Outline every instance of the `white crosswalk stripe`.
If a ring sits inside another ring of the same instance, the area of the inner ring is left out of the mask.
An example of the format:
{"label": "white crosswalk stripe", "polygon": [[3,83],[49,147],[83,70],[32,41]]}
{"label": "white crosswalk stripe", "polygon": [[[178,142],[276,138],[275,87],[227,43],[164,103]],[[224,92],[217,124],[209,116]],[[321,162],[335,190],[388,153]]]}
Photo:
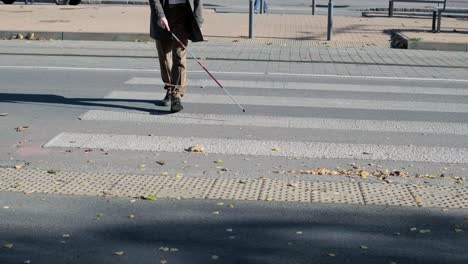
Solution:
{"label": "white crosswalk stripe", "polygon": [[[210,126],[230,126],[247,127],[254,130],[260,128],[310,129],[311,133],[319,129],[343,131],[395,133],[414,133],[431,134],[443,137],[468,135],[468,123],[419,121],[350,119],[262,115],[249,112],[249,106],[292,107],[335,109],[346,111],[351,109],[367,111],[378,110],[382,113],[390,111],[405,111],[423,113],[441,113],[445,114],[468,113],[468,104],[447,101],[442,96],[468,96],[468,89],[463,88],[384,86],[368,85],[311,83],[243,80],[221,80],[226,87],[288,90],[294,89],[307,90],[333,91],[335,95],[339,92],[386,93],[398,93],[410,95],[439,95],[441,99],[435,102],[433,97],[432,102],[401,100],[383,100],[377,94],[374,100],[337,98],[237,95],[233,96],[246,107],[248,114],[244,115],[222,114],[224,113],[208,114],[192,113],[188,111],[169,115],[154,115],[146,112],[132,111],[91,110],[81,115],[80,120],[85,121],[140,123],[145,123],[149,125],[166,124],[170,126],[179,125],[206,125],[208,132]],[[196,144],[204,145],[208,153],[231,155],[276,156],[310,158],[379,160],[458,163],[468,163],[468,148],[460,147],[445,147],[439,143],[427,142],[424,146],[420,145],[343,143],[300,141],[293,138],[286,140],[255,140],[243,138],[228,138],[169,136],[157,135],[149,136],[107,133],[80,133],[64,132],[49,141],[44,147],[56,147],[97,148],[122,150],[169,152],[182,152],[189,147]],[[145,92],[137,91],[114,91],[107,95],[104,99],[136,103],[145,103],[163,98],[165,94],[161,92]],[[233,102],[224,95],[191,93],[183,98],[183,102],[195,104],[216,104],[226,107],[232,107]],[[161,81],[156,78],[135,77],[125,82],[126,86],[151,85],[162,85]],[[190,86],[214,86],[211,80],[191,80]]]}
{"label": "white crosswalk stripe", "polygon": [[[305,97],[285,97],[263,96],[235,96],[236,99],[244,105],[275,106],[282,106],[286,107],[290,106],[301,107],[339,108],[352,109],[387,110],[414,111],[443,112],[464,113],[468,113],[468,104],[454,103],[415,102],[413,101],[393,101],[371,100],[343,99],[303,98]],[[158,100],[164,97],[166,93],[152,92],[115,91],[104,98],[111,99],[117,99],[138,100],[142,101],[147,100]],[[223,95],[213,95],[192,94],[184,98],[184,102],[191,103],[216,104],[235,104],[229,98]]]}
{"label": "white crosswalk stripe", "polygon": [[[309,90],[332,91],[374,92],[375,93],[394,93],[417,94],[452,95],[468,95],[468,88],[419,87],[407,87],[383,85],[381,86],[346,84],[309,83],[301,82],[285,82],[253,81],[231,80],[220,80],[224,87],[229,88],[248,88],[271,89],[282,89],[287,90],[294,89]],[[126,84],[141,85],[161,85],[164,83],[158,78],[133,78],[124,83]],[[189,80],[188,85],[197,87],[216,87],[212,80],[199,79],[197,80]]]}
{"label": "white crosswalk stripe", "polygon": [[251,155],[297,157],[308,158],[344,159],[348,158],[378,160],[412,161],[450,162],[455,163],[468,163],[468,149],[462,148],[427,147],[359,144],[339,144],[333,143],[311,142],[245,140],[229,139],[168,137],[152,136],[98,134],[63,133],[46,144],[46,147],[73,147],[78,145],[83,148],[144,151],[178,152],[196,144],[201,144],[211,153],[237,155]]}

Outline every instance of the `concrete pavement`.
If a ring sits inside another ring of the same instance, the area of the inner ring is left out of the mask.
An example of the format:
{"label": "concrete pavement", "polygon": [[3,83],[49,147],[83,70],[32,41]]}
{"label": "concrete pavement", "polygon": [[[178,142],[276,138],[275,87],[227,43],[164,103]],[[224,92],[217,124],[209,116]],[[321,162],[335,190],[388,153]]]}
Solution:
{"label": "concrete pavement", "polygon": [[[391,30],[399,30],[409,34],[413,32],[425,32],[431,30],[431,20],[426,18],[349,17],[343,16],[337,16],[334,21],[335,28],[333,41],[327,43],[326,38],[327,18],[323,16],[297,15],[277,15],[273,14],[256,16],[255,23],[255,40],[247,39],[248,33],[248,14],[221,14],[206,10],[206,23],[203,31],[210,42],[235,43],[258,43],[272,45],[289,45],[343,47],[388,47]],[[22,33],[34,32],[36,36],[48,39],[93,40],[150,40],[148,35],[149,27],[149,8],[145,6],[102,6],[63,7],[51,5],[44,5],[24,6],[16,5],[10,6],[2,5],[0,9],[2,13],[2,24],[0,28],[3,38],[10,38]],[[466,21],[450,18],[444,18],[444,28],[456,28],[460,33],[448,32],[430,35],[432,39],[452,42],[466,43],[463,32],[467,29]],[[18,16],[17,12],[28,12],[29,16]]]}

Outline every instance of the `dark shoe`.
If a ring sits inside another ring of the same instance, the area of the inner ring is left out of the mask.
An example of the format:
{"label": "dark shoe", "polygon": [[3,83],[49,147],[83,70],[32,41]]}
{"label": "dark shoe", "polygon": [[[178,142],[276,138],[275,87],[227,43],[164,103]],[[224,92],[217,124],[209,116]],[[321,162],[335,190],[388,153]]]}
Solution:
{"label": "dark shoe", "polygon": [[170,94],[168,91],[163,99],[160,103],[161,106],[169,106],[170,98]]}
{"label": "dark shoe", "polygon": [[183,106],[182,106],[180,98],[172,96],[171,99],[171,107],[170,111],[173,113],[180,112],[182,109],[183,111]]}

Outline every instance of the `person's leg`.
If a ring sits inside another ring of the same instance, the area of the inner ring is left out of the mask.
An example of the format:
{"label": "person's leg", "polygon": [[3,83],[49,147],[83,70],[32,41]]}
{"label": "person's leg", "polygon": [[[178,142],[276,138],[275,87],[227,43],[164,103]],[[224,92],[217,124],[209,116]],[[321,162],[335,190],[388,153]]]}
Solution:
{"label": "person's leg", "polygon": [[264,9],[264,13],[267,13],[268,12],[268,8],[267,1],[265,0],[263,5]]}
{"label": "person's leg", "polygon": [[173,63],[172,58],[172,39],[166,40],[156,40],[156,46],[158,53],[158,58],[159,60],[161,77],[164,84],[164,88],[166,91],[166,97],[162,100],[162,105],[169,105],[169,95],[173,93],[174,87],[171,80]]}
{"label": "person's leg", "polygon": [[258,13],[259,7],[258,8],[259,2],[259,0],[255,0],[254,5],[254,12],[257,13]]}
{"label": "person's leg", "polygon": [[[186,50],[178,45],[174,45],[172,54],[173,58],[172,73],[172,83],[175,87],[174,92],[175,97],[183,97],[185,93],[186,87],[186,54],[187,54]],[[186,46],[188,45],[188,41],[186,38],[185,40],[181,39],[182,43]]]}

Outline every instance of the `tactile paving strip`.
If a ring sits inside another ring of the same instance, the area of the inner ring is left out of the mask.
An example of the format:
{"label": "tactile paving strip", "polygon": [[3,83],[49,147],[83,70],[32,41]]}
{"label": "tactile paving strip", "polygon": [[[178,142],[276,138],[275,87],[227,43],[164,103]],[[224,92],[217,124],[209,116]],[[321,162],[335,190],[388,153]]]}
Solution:
{"label": "tactile paving strip", "polygon": [[207,196],[209,191],[214,183],[215,179],[203,178],[184,178],[170,186],[165,186],[157,193],[157,197],[162,198],[185,199],[205,199]]}
{"label": "tactile paving strip", "polygon": [[246,200],[258,200],[263,181],[258,179],[247,179],[243,180],[239,179],[217,179],[214,184],[207,197],[209,199],[223,199]]}
{"label": "tactile paving strip", "polygon": [[302,181],[292,181],[276,180],[266,179],[260,193],[260,200],[269,201],[299,202],[311,202],[311,183]]}
{"label": "tactile paving strip", "polygon": [[358,183],[331,182],[312,182],[311,199],[312,202],[337,203],[362,204],[364,203]]}
{"label": "tactile paving strip", "polygon": [[101,195],[108,194],[113,186],[123,177],[122,175],[104,174],[83,174],[75,178],[61,188],[59,192],[63,194],[84,195]]}
{"label": "tactile paving strip", "polygon": [[125,176],[110,189],[110,194],[118,196],[126,196],[135,197],[151,195],[155,195],[164,187],[173,185],[181,179],[179,179],[174,177],[166,176],[137,175],[128,175],[130,176]]}
{"label": "tactile paving strip", "polygon": [[65,185],[78,175],[77,173],[63,172],[50,172],[38,170],[20,170],[9,168],[1,169],[0,176],[0,190],[11,191],[15,191],[29,193],[59,193],[59,189]]}
{"label": "tactile paving strip", "polygon": [[359,183],[364,200],[365,204],[382,205],[407,206],[417,206],[415,199],[413,197],[405,185],[389,184],[379,184],[363,183]]}
{"label": "tactile paving strip", "polygon": [[468,188],[445,187],[443,186],[413,186],[409,185],[408,188],[415,198],[417,202],[420,206],[427,207],[436,207],[459,208],[468,208]]}

